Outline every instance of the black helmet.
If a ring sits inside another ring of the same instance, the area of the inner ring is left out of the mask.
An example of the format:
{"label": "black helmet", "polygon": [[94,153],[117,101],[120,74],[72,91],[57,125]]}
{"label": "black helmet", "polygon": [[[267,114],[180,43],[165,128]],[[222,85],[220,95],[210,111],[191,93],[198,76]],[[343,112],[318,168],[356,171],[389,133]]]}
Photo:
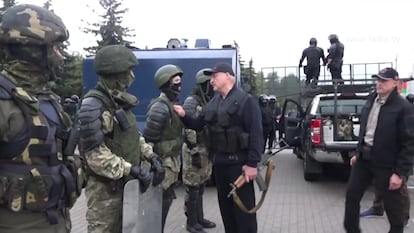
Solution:
{"label": "black helmet", "polygon": [[314,38],[311,38],[309,43],[311,44],[309,45],[317,45],[317,39],[313,37]]}
{"label": "black helmet", "polygon": [[336,34],[333,34],[329,35],[328,39],[331,43],[334,42],[338,41],[338,36]]}
{"label": "black helmet", "polygon": [[261,94],[259,97],[259,102],[263,103],[267,103],[268,99],[267,95],[265,94]]}
{"label": "black helmet", "polygon": [[409,101],[412,105],[414,102],[414,94],[411,93],[406,96],[407,101]]}

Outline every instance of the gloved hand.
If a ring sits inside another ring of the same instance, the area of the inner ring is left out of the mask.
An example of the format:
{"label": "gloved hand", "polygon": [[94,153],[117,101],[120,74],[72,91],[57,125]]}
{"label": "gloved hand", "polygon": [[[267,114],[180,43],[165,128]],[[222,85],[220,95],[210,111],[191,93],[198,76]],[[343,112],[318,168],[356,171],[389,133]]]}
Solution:
{"label": "gloved hand", "polygon": [[150,172],[146,168],[138,166],[139,165],[133,165],[131,168],[130,175],[139,180],[140,184],[140,189],[143,194],[148,188],[151,182],[151,176]]}
{"label": "gloved hand", "polygon": [[199,168],[203,167],[202,166],[201,161],[201,157],[199,153],[197,152],[193,154],[192,153],[191,158],[192,166]]}
{"label": "gloved hand", "polygon": [[158,155],[154,155],[151,159],[151,165],[152,163],[151,170],[152,172],[153,170],[153,178],[152,185],[155,186],[159,185],[163,180],[165,176],[165,170],[160,159]]}

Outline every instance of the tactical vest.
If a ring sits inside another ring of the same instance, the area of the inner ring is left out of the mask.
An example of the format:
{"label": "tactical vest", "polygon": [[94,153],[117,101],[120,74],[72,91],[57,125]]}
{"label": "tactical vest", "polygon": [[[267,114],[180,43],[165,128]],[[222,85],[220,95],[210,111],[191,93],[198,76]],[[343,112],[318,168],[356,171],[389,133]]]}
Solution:
{"label": "tactical vest", "polygon": [[74,155],[62,155],[68,138],[71,124],[69,116],[65,113],[55,97],[51,95],[33,97],[21,88],[16,86],[8,79],[0,75],[0,87],[3,91],[3,99],[13,100],[22,112],[25,122],[22,131],[11,142],[0,142],[0,205],[15,212],[27,211],[32,212],[46,212],[51,224],[56,224],[58,219],[58,209],[72,206],[81,192],[82,184],[75,183],[82,180],[77,176],[81,166],[79,160],[73,159]]}
{"label": "tactical vest", "polygon": [[268,106],[260,106],[260,108],[262,116],[262,125],[268,127],[273,124],[273,120],[272,109]]}
{"label": "tactical vest", "polygon": [[[141,136],[138,130],[136,119],[134,113],[130,110],[125,110],[128,121],[131,126],[128,130],[122,130],[119,124],[114,119],[113,131],[104,137],[104,142],[107,147],[115,154],[120,157],[133,164],[138,164],[141,160],[141,151],[140,138]],[[116,108],[114,104],[110,98],[102,92],[95,89],[91,89],[85,96],[85,98],[90,97],[94,97],[102,101],[105,109],[102,110],[102,112],[106,110],[110,112],[112,116],[114,116]],[[96,174],[91,171],[88,171],[95,176],[101,178],[105,178]],[[124,177],[123,180],[124,183],[129,179],[133,177]]]}
{"label": "tactical vest", "polygon": [[216,95],[206,106],[204,120],[208,126],[209,134],[209,147],[210,151],[215,152],[234,154],[237,154],[241,152],[246,152],[248,147],[248,139],[249,135],[242,128],[242,107],[248,99],[248,94],[240,89],[236,88],[223,101],[220,95]]}
{"label": "tactical vest", "polygon": [[161,140],[154,145],[154,152],[156,153],[163,159],[166,157],[177,157],[181,152],[181,147],[183,142],[182,135],[183,126],[181,121],[178,115],[174,111],[172,102],[168,98],[164,96],[160,96],[152,101],[148,107],[148,110],[155,102],[161,102],[167,105],[168,107],[171,118],[166,124],[161,136]]}

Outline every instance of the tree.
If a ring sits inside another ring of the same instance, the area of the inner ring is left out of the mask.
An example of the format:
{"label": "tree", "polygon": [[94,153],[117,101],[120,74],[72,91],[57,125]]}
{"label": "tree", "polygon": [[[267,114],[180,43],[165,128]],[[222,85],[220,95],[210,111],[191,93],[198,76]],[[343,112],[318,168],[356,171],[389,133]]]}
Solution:
{"label": "tree", "polygon": [[63,50],[63,54],[65,58],[63,65],[59,67],[56,71],[56,80],[50,83],[52,90],[62,98],[69,97],[73,95],[77,95],[80,97],[82,94],[82,65],[83,57],[78,54],[70,54]]}
{"label": "tree", "polygon": [[256,74],[255,70],[253,66],[253,59],[251,58],[249,62],[247,67],[245,67],[245,65],[243,61],[241,59],[241,83],[244,90],[245,88],[245,90],[253,95],[257,96],[259,95],[256,83]]}
{"label": "tree", "polygon": [[[82,92],[82,57],[78,54],[71,54],[67,51],[68,46],[70,45],[68,41],[61,44],[59,49],[64,57],[64,61],[62,65],[56,69],[56,79],[49,83],[52,90],[62,98],[69,97],[75,94],[76,95],[81,96]],[[43,7],[53,12],[52,5],[52,0],[47,0]]]}
{"label": "tree", "polygon": [[[99,0],[99,3],[106,13],[99,15],[102,19],[99,23],[87,23],[88,27],[84,28],[83,32],[90,34],[92,34],[96,37],[100,37],[101,39],[96,41],[97,45],[92,46],[84,48],[88,55],[92,55],[96,54],[96,51],[103,47],[107,45],[118,44],[130,45],[132,43],[125,38],[136,36],[129,33],[134,31],[122,26],[123,16],[129,9],[119,9],[121,6],[122,0]],[[95,13],[97,12],[93,10]]]}

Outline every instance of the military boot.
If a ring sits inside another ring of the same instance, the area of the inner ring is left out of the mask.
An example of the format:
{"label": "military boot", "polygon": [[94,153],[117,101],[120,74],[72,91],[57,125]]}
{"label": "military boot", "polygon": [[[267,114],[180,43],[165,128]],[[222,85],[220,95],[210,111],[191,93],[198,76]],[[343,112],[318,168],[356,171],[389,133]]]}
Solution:
{"label": "military boot", "polygon": [[188,201],[186,203],[186,209],[187,221],[186,228],[188,232],[193,233],[207,233],[203,230],[203,226],[201,226],[197,221],[197,217],[196,202],[192,202]]}
{"label": "military boot", "polygon": [[203,229],[203,227],[198,223],[197,214],[197,203],[198,193],[199,195],[198,189],[195,188],[190,186],[187,186],[186,191],[187,191],[186,195],[185,204],[185,215],[187,216],[187,220],[186,227],[187,231],[191,233],[206,233]]}
{"label": "military boot", "polygon": [[199,191],[199,195],[197,201],[197,215],[198,223],[204,228],[215,228],[216,226],[216,224],[215,223],[204,218],[203,205],[203,201],[204,185],[201,185]]}

